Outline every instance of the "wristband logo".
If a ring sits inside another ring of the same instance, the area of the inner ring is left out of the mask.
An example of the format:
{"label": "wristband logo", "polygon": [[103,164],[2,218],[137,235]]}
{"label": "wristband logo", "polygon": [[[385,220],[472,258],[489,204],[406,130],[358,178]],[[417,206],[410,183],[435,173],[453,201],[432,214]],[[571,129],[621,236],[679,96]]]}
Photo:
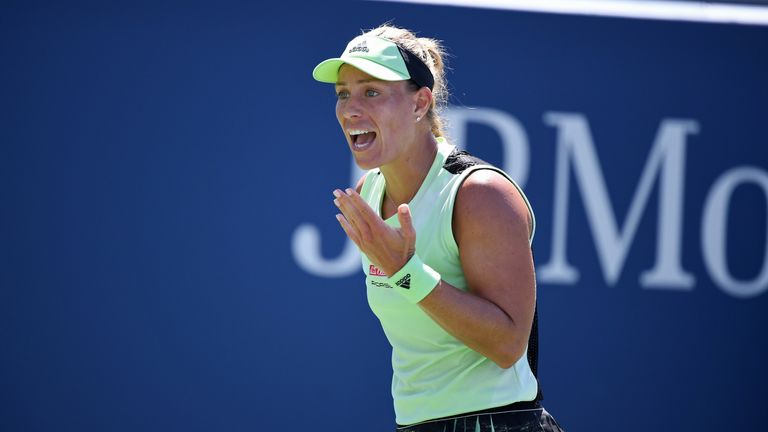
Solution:
{"label": "wristband logo", "polygon": [[402,278],[398,281],[397,280],[396,285],[404,289],[410,289],[410,283],[411,277],[410,273],[408,274],[407,274]]}
{"label": "wristband logo", "polygon": [[391,289],[392,287],[388,284],[383,282],[379,282],[374,280],[371,280],[370,283],[372,286],[380,288],[386,288]]}
{"label": "wristband logo", "polygon": [[387,275],[373,264],[369,264],[369,275],[387,277]]}

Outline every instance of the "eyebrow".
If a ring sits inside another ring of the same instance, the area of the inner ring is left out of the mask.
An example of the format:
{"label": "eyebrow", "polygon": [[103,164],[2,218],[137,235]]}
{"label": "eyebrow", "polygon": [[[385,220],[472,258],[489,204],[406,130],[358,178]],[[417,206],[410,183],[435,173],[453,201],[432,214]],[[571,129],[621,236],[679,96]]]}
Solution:
{"label": "eyebrow", "polygon": [[[372,79],[368,78],[370,79],[362,79],[357,81],[358,84],[362,83],[366,83],[370,82],[381,81],[376,79]],[[337,86],[342,86],[347,84],[348,83],[341,81],[339,81],[335,83]]]}

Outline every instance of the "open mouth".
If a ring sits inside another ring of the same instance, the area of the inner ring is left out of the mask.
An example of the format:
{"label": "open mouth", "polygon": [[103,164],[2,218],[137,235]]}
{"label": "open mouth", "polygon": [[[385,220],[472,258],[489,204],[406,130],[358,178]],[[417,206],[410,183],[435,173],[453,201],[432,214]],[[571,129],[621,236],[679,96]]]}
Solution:
{"label": "open mouth", "polygon": [[370,146],[375,140],[377,136],[375,132],[364,130],[350,130],[349,133],[351,139],[352,145],[354,149],[361,150],[366,148]]}

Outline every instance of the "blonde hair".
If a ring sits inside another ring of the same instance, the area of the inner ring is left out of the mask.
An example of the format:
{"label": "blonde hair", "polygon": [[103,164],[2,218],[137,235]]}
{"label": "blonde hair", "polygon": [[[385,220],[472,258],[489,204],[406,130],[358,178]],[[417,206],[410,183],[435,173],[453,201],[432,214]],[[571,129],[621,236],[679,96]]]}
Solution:
{"label": "blonde hair", "polygon": [[431,124],[432,133],[436,136],[445,136],[444,121],[440,114],[447,104],[448,92],[445,76],[445,67],[444,58],[446,53],[440,40],[423,37],[417,37],[414,32],[388,24],[384,24],[376,28],[363,33],[363,35],[384,37],[417,56],[429,67],[434,79],[434,85],[432,90],[433,98],[432,104],[426,116]]}

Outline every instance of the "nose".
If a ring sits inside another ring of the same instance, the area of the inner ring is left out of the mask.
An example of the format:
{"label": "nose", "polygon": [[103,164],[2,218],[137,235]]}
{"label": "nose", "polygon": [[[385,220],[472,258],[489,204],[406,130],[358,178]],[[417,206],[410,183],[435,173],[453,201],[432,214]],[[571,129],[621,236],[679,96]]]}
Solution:
{"label": "nose", "polygon": [[341,116],[345,119],[352,119],[360,117],[362,113],[361,105],[356,97],[350,95],[347,99],[339,102],[339,109]]}

